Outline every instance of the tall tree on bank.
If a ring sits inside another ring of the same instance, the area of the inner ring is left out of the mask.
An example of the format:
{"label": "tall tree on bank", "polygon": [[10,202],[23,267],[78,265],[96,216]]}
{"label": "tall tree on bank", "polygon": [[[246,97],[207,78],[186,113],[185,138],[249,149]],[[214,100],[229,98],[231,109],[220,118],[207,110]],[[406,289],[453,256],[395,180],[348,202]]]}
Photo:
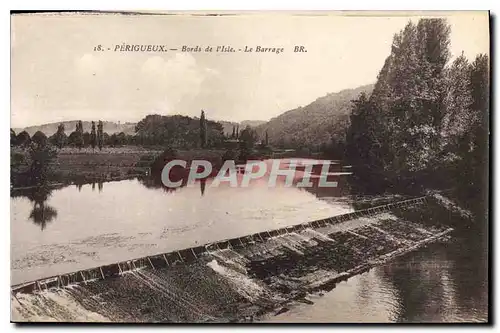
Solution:
{"label": "tall tree on bank", "polygon": [[66,141],[66,137],[64,124],[60,123],[62,124],[58,125],[57,131],[55,135],[54,142],[55,140],[55,144],[60,150],[65,145]]}
{"label": "tall tree on bank", "polygon": [[75,142],[76,146],[80,149],[84,146],[84,137],[82,121],[78,121],[76,125],[75,133]]}
{"label": "tall tree on bank", "polygon": [[421,19],[416,26],[411,21],[400,34],[395,36],[391,56],[391,67],[388,74],[388,84],[390,91],[388,109],[383,111],[387,113],[391,125],[390,130],[390,136],[392,140],[392,151],[393,171],[397,171],[400,176],[411,177],[419,173],[430,171],[439,151],[441,128],[441,123],[446,111],[445,99],[446,95],[446,75],[445,66],[449,58],[450,29],[445,20],[441,19]]}
{"label": "tall tree on bank", "polygon": [[90,144],[94,152],[95,146],[96,148],[97,139],[95,123],[93,120],[91,126],[90,140]]}
{"label": "tall tree on bank", "polygon": [[15,132],[11,127],[10,132],[10,145],[12,146],[16,146],[17,144],[17,137]]}
{"label": "tall tree on bank", "polygon": [[101,150],[102,150],[104,140],[103,129],[103,124],[101,120],[98,121],[97,130],[97,145],[100,151]]}
{"label": "tall tree on bank", "polygon": [[[353,116],[347,142],[348,156],[363,167],[368,168],[366,178],[377,181],[382,178],[391,184],[406,186],[415,185],[415,177],[431,173],[441,148],[441,124],[446,111],[445,103],[446,91],[446,76],[445,65],[449,58],[449,42],[450,28],[443,19],[421,19],[416,25],[410,21],[402,31],[394,36],[391,53],[380,72],[373,92],[369,99],[364,97],[353,104]],[[368,142],[370,151],[364,151],[361,142]],[[359,157],[354,157],[355,151],[362,151]],[[366,131],[364,134],[354,133],[358,131]]]}
{"label": "tall tree on bank", "polygon": [[200,142],[201,148],[205,148],[207,144],[207,126],[206,121],[205,114],[203,110],[201,110],[200,123]]}
{"label": "tall tree on bank", "polygon": [[28,132],[24,130],[17,135],[17,140],[16,138],[17,145],[26,146],[31,142],[31,138]]}
{"label": "tall tree on bank", "polygon": [[31,138],[32,142],[39,146],[41,148],[45,147],[47,144],[48,139],[46,135],[41,131],[36,131],[38,132],[34,133],[33,137]]}
{"label": "tall tree on bank", "polygon": [[460,163],[457,170],[460,174],[460,190],[465,204],[477,214],[483,214],[488,206],[488,167],[489,117],[489,60],[487,55],[480,54],[470,66],[470,85],[471,99],[469,121],[462,137],[459,151]]}

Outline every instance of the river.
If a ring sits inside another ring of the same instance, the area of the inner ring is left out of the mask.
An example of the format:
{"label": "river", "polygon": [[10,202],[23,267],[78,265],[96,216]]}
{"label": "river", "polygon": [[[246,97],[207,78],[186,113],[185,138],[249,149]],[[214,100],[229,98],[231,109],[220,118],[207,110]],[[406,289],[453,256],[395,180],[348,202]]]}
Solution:
{"label": "river", "polygon": [[[252,181],[249,188],[235,188],[228,186],[210,187],[211,180],[169,191],[148,180],[135,179],[114,182],[67,186],[59,188],[13,192],[11,196],[11,284],[15,284],[115,262],[179,249],[332,216],[353,211],[356,200],[349,194],[348,175],[339,173],[332,176],[338,183],[338,187],[306,189],[286,186],[279,181],[277,187],[269,187],[265,179]],[[453,242],[438,243],[412,253],[343,282],[331,291],[311,296],[312,305],[300,304],[276,316],[268,316],[263,320],[274,322],[388,322],[487,321],[488,289],[486,228],[457,229]]]}

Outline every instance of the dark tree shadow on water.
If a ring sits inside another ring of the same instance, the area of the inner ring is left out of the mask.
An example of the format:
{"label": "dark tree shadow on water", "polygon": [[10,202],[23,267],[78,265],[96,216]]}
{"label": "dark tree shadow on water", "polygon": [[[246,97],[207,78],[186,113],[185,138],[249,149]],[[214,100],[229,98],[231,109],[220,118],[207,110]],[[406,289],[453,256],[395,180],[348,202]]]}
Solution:
{"label": "dark tree shadow on water", "polygon": [[48,205],[47,202],[51,195],[52,191],[47,185],[43,185],[35,187],[16,192],[11,195],[14,197],[26,197],[32,204],[33,202],[33,207],[30,213],[29,218],[34,223],[40,226],[43,231],[46,227],[46,225],[57,217],[57,210],[53,207]]}
{"label": "dark tree shadow on water", "polygon": [[42,231],[43,230],[44,230],[48,222],[52,221],[53,219],[57,217],[57,211],[52,207],[44,204],[40,204],[40,205],[35,204],[35,205],[32,210],[29,217],[35,224],[40,225]]}
{"label": "dark tree shadow on water", "polygon": [[201,196],[204,196],[206,185],[206,179],[201,179],[200,182],[200,186]]}
{"label": "dark tree shadow on water", "polygon": [[397,292],[398,306],[395,320],[403,322],[409,321],[413,322],[455,320],[459,318],[467,321],[484,320],[488,313],[488,262],[487,233],[484,226],[479,223],[469,223],[457,214],[446,209],[429,200],[426,205],[393,212],[399,218],[409,223],[415,222],[427,225],[453,226],[454,230],[449,241],[435,243],[401,257],[377,270],[381,278],[394,287]]}

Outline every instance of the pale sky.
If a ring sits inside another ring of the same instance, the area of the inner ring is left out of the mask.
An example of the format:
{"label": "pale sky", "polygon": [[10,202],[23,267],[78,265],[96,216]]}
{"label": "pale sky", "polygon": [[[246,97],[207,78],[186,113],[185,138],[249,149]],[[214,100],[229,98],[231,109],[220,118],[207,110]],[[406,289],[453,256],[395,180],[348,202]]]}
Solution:
{"label": "pale sky", "polygon": [[[96,15],[92,14],[16,15],[11,17],[11,127],[20,127],[69,120],[81,120],[138,121],[148,114],[181,114],[198,117],[203,108],[209,119],[235,121],[250,119],[267,120],[293,108],[306,105],[325,94],[375,82],[378,73],[390,51],[393,35],[403,28],[410,18],[416,22],[420,16],[413,16],[359,13],[355,16],[323,12],[307,15],[276,13],[221,16],[180,15]],[[452,56],[456,56],[463,52],[471,60],[479,53],[489,53],[489,25],[487,12],[456,12],[438,14],[447,18],[452,30],[451,39]],[[217,45],[231,46],[238,50],[248,47],[284,47],[284,53],[186,53],[171,51],[164,53],[130,52],[113,52],[115,46],[124,44],[163,44],[171,48]],[[304,45],[308,53],[293,53],[294,45]],[[93,47],[100,44],[112,51],[94,52]]]}

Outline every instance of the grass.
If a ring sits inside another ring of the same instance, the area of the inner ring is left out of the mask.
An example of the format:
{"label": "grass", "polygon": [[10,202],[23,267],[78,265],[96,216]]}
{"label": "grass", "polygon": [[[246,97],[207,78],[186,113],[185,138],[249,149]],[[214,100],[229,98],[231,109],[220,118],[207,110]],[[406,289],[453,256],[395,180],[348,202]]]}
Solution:
{"label": "grass", "polygon": [[[57,156],[51,163],[50,181],[56,183],[67,183],[76,182],[85,183],[90,182],[123,179],[147,174],[153,162],[163,151],[162,147],[147,148],[138,146],[123,146],[121,147],[104,147],[102,150],[89,148],[84,148],[80,149],[68,147],[58,150]],[[189,161],[196,159],[206,159],[214,163],[220,162],[225,150],[221,149],[193,149],[189,150],[177,150],[177,158]],[[27,151],[17,147],[12,147],[11,156],[11,172],[26,172],[28,169],[25,164],[26,159],[21,158],[27,156]]]}

